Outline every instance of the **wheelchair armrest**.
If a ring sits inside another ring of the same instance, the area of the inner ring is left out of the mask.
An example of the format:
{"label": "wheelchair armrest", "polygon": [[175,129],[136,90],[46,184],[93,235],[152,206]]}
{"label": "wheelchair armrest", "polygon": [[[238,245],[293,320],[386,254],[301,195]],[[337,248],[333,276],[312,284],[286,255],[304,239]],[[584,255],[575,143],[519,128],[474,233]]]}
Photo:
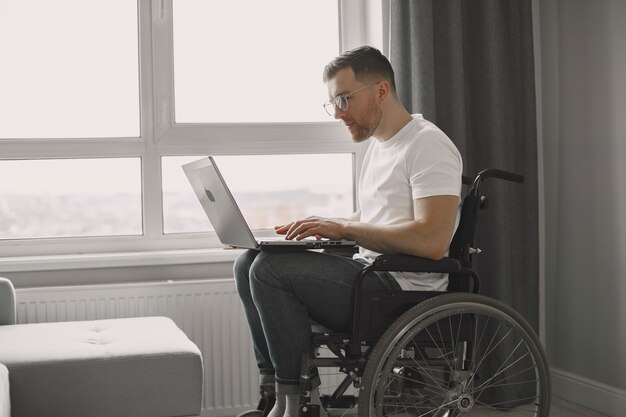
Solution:
{"label": "wheelchair armrest", "polygon": [[461,270],[461,264],[456,258],[445,257],[439,260],[435,260],[409,255],[380,255],[374,260],[373,267],[375,271],[400,272],[422,272],[445,273],[453,273]]}

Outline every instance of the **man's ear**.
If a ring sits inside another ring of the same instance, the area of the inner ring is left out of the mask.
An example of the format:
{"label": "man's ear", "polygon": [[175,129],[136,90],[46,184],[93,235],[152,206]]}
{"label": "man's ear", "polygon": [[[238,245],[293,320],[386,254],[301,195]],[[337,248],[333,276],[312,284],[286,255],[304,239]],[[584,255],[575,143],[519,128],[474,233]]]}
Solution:
{"label": "man's ear", "polygon": [[388,81],[384,80],[383,80],[378,83],[377,90],[377,95],[379,99],[381,102],[386,101],[389,97],[391,93],[390,85]]}

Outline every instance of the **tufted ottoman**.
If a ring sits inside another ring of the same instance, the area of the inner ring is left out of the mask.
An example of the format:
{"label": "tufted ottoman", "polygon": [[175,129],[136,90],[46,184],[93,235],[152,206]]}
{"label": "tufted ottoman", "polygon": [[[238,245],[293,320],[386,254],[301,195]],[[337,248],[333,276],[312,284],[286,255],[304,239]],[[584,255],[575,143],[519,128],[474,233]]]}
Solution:
{"label": "tufted ottoman", "polygon": [[200,351],[170,319],[165,317],[144,317],[105,320],[9,325],[0,325],[0,362],[8,368],[10,387],[12,417],[60,417],[187,416],[200,414],[202,394],[202,361]]}

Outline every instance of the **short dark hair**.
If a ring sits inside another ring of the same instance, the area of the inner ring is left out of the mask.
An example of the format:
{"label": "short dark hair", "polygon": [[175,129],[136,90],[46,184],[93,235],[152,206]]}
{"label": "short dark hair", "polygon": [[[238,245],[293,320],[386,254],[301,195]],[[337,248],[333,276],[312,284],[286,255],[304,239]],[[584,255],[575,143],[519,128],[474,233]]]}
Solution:
{"label": "short dark hair", "polygon": [[396,92],[394,73],[392,66],[386,57],[376,48],[369,46],[361,46],[345,52],[340,55],[327,64],[323,72],[323,81],[326,83],[334,77],[340,69],[351,68],[353,71],[357,80],[365,82],[370,81],[379,81],[374,78],[381,78],[389,82],[394,93]]}

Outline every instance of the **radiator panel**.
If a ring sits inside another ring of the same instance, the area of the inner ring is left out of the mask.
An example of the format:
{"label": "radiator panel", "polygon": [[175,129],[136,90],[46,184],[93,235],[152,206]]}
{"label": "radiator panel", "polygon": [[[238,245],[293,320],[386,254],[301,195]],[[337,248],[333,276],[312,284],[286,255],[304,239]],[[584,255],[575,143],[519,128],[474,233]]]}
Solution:
{"label": "radiator panel", "polygon": [[258,399],[258,374],[251,346],[251,339],[233,279],[186,281],[54,287],[17,289],[17,323],[27,323],[105,319],[147,316],[166,316],[171,318],[201,350],[204,362],[204,392],[202,416],[231,416],[256,407]]}

